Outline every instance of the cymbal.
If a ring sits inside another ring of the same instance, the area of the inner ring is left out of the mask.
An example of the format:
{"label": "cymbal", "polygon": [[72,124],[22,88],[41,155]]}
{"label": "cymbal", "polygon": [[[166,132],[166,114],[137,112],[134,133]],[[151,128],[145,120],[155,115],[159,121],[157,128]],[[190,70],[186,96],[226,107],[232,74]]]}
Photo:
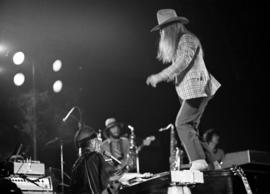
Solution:
{"label": "cymbal", "polygon": [[63,138],[59,137],[56,137],[52,139],[45,143],[44,147],[45,145],[45,147],[55,143],[60,142],[64,143],[64,144],[72,142],[72,138],[66,138],[68,137]]}

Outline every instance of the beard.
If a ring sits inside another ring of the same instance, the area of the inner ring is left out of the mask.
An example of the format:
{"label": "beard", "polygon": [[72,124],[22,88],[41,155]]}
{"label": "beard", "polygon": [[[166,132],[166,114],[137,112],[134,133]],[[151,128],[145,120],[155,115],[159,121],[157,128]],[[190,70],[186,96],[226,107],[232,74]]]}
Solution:
{"label": "beard", "polygon": [[160,38],[158,50],[157,59],[164,63],[164,64],[172,62],[173,59],[175,54],[175,41],[176,41],[174,37],[169,37],[171,36],[166,35],[163,33]]}
{"label": "beard", "polygon": [[110,136],[115,139],[119,139],[120,138],[120,134],[112,134],[111,132]]}
{"label": "beard", "polygon": [[109,135],[109,136],[115,139],[119,139],[120,137],[120,132],[111,132],[110,130]]}

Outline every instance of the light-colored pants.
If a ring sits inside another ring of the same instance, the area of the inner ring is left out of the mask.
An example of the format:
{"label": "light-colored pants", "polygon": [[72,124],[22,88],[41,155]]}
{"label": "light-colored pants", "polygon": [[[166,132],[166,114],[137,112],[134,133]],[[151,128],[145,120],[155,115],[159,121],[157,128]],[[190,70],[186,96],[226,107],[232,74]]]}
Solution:
{"label": "light-colored pants", "polygon": [[183,100],[180,109],[176,118],[175,127],[176,125],[177,132],[180,139],[189,158],[190,162],[200,159],[204,159],[208,160],[209,164],[213,162],[213,158],[210,152],[206,143],[207,142],[204,142],[200,141],[199,136],[198,125],[199,127],[200,120],[207,105],[209,100],[212,98],[210,97],[203,97],[201,98],[196,98],[187,100]]}

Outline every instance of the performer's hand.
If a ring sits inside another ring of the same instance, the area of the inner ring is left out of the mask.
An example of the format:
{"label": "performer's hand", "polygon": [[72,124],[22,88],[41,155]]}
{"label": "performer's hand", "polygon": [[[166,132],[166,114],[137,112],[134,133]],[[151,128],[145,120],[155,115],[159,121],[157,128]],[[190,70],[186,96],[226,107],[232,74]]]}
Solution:
{"label": "performer's hand", "polygon": [[123,175],[114,175],[110,177],[109,180],[109,181],[113,182],[118,181],[121,177]]}
{"label": "performer's hand", "polygon": [[146,83],[147,85],[151,85],[152,87],[156,87],[156,86],[160,81],[158,75],[151,75],[147,78]]}

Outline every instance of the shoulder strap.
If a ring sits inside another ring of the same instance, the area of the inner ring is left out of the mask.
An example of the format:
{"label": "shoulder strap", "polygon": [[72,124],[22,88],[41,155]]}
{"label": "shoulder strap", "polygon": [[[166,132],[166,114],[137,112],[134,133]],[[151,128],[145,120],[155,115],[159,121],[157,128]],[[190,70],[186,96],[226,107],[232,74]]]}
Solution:
{"label": "shoulder strap", "polygon": [[176,77],[175,81],[175,85],[177,85],[181,83],[185,76],[182,75],[186,75],[186,74],[192,67],[196,58],[199,53],[200,49],[200,47],[199,45],[196,49],[195,53],[191,61],[184,71],[183,71],[178,75]]}

